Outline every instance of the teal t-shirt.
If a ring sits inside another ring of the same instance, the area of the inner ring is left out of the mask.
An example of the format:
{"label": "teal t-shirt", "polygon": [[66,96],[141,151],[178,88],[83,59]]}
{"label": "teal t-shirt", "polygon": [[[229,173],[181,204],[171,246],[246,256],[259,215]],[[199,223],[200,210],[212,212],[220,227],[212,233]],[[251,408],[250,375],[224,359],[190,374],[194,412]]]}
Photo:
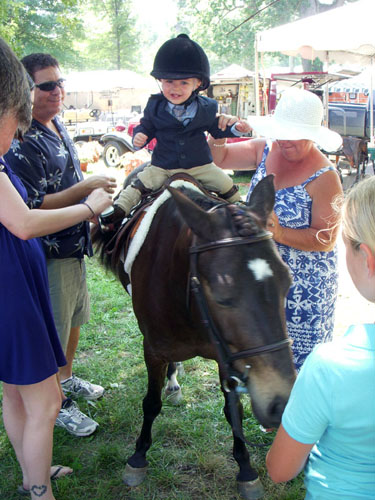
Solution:
{"label": "teal t-shirt", "polygon": [[306,360],[298,376],[282,419],[282,423],[287,433],[294,439],[305,444],[316,443],[312,449],[305,470],[306,500],[375,500],[375,323],[350,327],[344,336],[331,342],[317,346]]}

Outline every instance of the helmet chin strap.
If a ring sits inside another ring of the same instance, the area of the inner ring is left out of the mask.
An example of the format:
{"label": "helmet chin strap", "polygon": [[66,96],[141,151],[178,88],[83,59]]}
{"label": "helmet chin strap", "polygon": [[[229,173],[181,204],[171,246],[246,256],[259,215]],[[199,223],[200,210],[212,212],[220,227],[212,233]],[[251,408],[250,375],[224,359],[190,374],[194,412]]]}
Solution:
{"label": "helmet chin strap", "polygon": [[185,109],[197,98],[199,92],[197,88],[196,90],[194,90],[190,96],[185,102],[181,103],[181,105],[184,105]]}

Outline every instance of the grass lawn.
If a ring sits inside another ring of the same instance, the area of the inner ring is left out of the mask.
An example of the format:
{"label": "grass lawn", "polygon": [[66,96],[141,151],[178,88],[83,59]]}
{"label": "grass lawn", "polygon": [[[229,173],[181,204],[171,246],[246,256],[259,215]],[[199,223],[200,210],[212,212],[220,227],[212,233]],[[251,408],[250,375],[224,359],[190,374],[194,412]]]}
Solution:
{"label": "grass lawn", "polygon": [[[83,327],[75,364],[75,372],[80,376],[104,386],[106,391],[102,399],[92,403],[80,401],[80,408],[99,422],[100,426],[95,434],[87,438],[76,438],[57,427],[54,432],[54,463],[69,465],[74,468],[74,475],[54,482],[56,500],[139,500],[143,499],[190,500],[237,500],[235,479],[238,468],[231,454],[232,440],[230,429],[223,414],[223,400],[219,387],[215,362],[196,358],[184,363],[185,374],[179,378],[183,393],[183,402],[175,408],[166,401],[153,427],[153,445],[148,453],[149,467],[148,476],[143,484],[133,489],[122,483],[122,475],[127,459],[133,452],[142,421],[142,401],[147,383],[142,348],[142,339],[132,309],[131,301],[115,278],[103,270],[95,258],[88,261],[88,278],[92,309],[90,323]],[[21,483],[21,474],[4,429],[0,423],[0,500],[14,500],[20,498],[16,491],[17,485]],[[286,484],[274,485],[267,477],[264,464],[266,449],[252,449],[252,463],[258,470],[266,490],[265,500],[303,500],[304,490],[301,476]],[[245,411],[244,430],[249,439],[259,442],[271,439],[261,433],[252,415],[248,401],[244,397]]]}

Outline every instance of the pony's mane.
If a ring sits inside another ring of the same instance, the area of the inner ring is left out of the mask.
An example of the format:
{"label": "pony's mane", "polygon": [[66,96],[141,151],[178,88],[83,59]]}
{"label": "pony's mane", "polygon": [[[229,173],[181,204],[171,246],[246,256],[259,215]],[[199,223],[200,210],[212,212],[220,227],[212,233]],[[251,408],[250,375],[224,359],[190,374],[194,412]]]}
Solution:
{"label": "pony's mane", "polygon": [[179,187],[178,190],[182,193],[188,197],[199,206],[206,211],[218,205],[223,204],[224,200],[206,196],[205,194],[194,189],[190,189],[189,187],[184,185]]}
{"label": "pony's mane", "polygon": [[[225,205],[231,216],[233,224],[238,236],[250,236],[259,233],[262,224],[259,218],[254,213],[250,211],[246,205],[239,205],[228,203]],[[216,206],[222,205],[226,202],[221,199],[216,199],[208,197],[202,193],[196,191],[183,186],[178,189],[203,209],[207,211]]]}

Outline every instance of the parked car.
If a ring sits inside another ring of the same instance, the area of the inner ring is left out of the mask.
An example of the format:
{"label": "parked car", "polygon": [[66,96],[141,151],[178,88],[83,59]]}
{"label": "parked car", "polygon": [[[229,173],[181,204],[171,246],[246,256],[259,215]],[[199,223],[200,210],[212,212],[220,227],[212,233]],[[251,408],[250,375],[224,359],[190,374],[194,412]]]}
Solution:
{"label": "parked car", "polygon": [[107,167],[116,167],[119,163],[119,157],[128,152],[134,152],[135,150],[132,144],[132,139],[125,130],[116,130],[121,127],[116,127],[114,131],[104,134],[99,141],[104,147],[102,155],[104,162]]}
{"label": "parked car", "polygon": [[[129,120],[126,125],[121,123],[116,126],[113,131],[107,133],[102,136],[99,142],[104,147],[103,152],[103,160],[107,167],[116,167],[119,163],[119,157],[128,152],[135,152],[136,150],[132,144],[132,136],[134,127],[139,124],[140,115],[137,115]],[[155,143],[155,139],[148,145],[147,149],[151,151]]]}

